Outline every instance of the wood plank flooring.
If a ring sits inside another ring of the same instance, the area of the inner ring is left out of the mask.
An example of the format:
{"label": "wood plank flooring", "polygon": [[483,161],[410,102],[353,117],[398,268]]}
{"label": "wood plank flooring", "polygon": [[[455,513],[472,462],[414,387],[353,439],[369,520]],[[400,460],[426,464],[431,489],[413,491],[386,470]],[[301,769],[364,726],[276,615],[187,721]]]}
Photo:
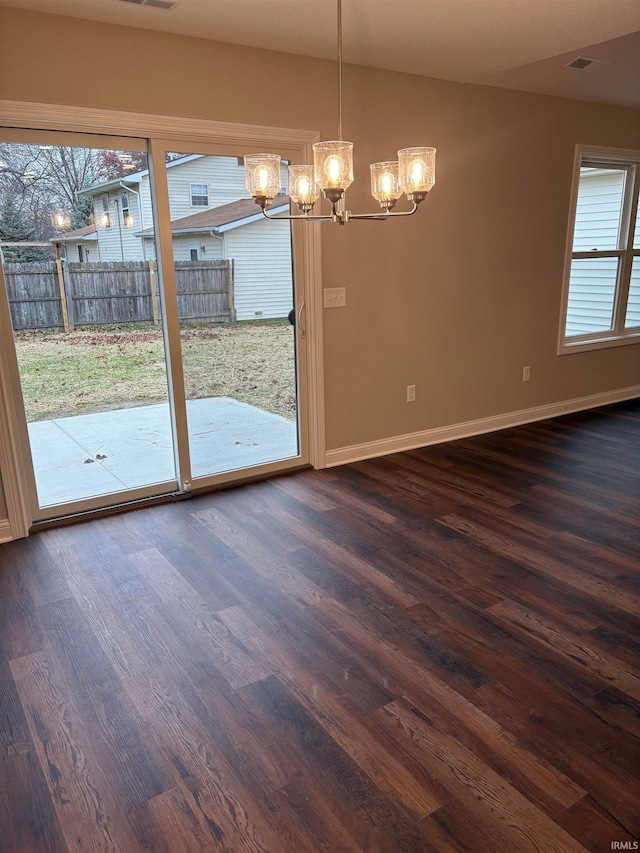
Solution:
{"label": "wood plank flooring", "polygon": [[0,547],[0,853],[295,853],[572,853],[632,849],[640,837],[640,401],[631,402],[479,437],[319,472],[308,471],[189,500],[57,529]]}

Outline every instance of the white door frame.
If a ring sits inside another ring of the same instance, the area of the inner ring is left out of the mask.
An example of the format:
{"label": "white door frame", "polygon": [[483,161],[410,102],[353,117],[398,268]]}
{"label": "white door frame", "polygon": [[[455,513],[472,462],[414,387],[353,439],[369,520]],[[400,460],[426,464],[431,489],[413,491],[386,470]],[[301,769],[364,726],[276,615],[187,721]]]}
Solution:
{"label": "white door frame", "polygon": [[[183,139],[186,144],[227,145],[236,152],[239,146],[249,151],[268,145],[294,153],[299,162],[311,162],[312,143],[320,139],[317,132],[288,128],[269,127],[169,116],[5,100],[0,99],[1,127],[104,134],[120,137],[129,136],[155,141],[161,138]],[[324,397],[320,226],[307,222],[306,227],[296,228],[296,244],[303,281],[296,294],[296,310],[305,312],[307,410],[303,415],[308,425],[309,460],[315,468],[326,467]],[[0,471],[2,475],[12,539],[27,535],[31,522],[28,476],[22,463],[24,450],[19,435],[19,427],[14,414],[12,401],[16,399],[17,363],[0,346]],[[8,308],[0,297],[0,331],[5,339]]]}
{"label": "white door frame", "polygon": [[[31,451],[24,445],[16,402],[22,399],[17,360],[13,340],[10,311],[2,266],[0,262],[0,468],[9,524],[8,538],[15,539],[27,536],[32,522],[30,497],[35,488],[35,483],[30,483],[31,467],[26,471],[22,462]],[[0,530],[0,541],[4,541],[7,536]]]}

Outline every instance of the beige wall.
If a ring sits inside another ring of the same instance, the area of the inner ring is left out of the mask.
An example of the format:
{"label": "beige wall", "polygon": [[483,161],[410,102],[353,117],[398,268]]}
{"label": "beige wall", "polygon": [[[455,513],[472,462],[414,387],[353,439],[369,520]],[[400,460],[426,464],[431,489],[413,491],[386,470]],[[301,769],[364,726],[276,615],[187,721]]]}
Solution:
{"label": "beige wall", "polygon": [[[328,449],[336,448],[640,384],[640,345],[558,357],[556,347],[572,164],[575,143],[632,148],[640,146],[640,112],[349,66],[345,70],[345,135],[356,144],[356,184],[350,194],[350,208],[374,210],[368,191],[368,163],[392,157],[399,146],[425,144],[438,147],[437,186],[413,219],[378,223],[355,222],[346,227],[323,226],[323,285],[347,287],[347,308],[325,311],[325,358]],[[333,63],[170,35],[1,8],[0,97],[320,130],[322,138],[335,138],[335,67]],[[417,384],[417,403],[405,404],[406,384]],[[521,383],[522,366],[531,365],[531,382]]]}

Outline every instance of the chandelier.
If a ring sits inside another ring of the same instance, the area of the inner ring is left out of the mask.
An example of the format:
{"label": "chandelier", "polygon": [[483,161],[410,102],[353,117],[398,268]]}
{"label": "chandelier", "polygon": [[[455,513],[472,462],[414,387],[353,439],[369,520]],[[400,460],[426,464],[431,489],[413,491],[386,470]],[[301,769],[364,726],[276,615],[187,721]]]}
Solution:
{"label": "chandelier", "polygon": [[[386,220],[391,217],[411,216],[435,184],[435,148],[427,147],[404,148],[398,151],[398,160],[378,162],[370,165],[372,196],[378,201],[383,213],[354,214],[345,208],[345,192],[353,181],[353,143],[342,140],[342,0],[337,0],[338,128],[338,140],[313,143],[313,165],[288,165],[289,196],[301,212],[299,215],[281,216],[268,215],[267,209],[281,190],[281,157],[276,154],[254,154],[244,156],[246,189],[268,219],[301,219],[309,221],[330,221],[343,225],[352,219]],[[331,204],[331,213],[327,215],[313,215],[312,210],[321,193]],[[412,205],[411,210],[391,212],[403,193]]]}

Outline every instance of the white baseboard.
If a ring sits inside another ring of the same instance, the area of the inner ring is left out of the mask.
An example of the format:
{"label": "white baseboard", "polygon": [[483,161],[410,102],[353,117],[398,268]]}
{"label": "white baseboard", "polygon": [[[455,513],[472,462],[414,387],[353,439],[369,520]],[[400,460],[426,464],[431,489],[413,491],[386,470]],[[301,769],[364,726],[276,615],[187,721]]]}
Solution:
{"label": "white baseboard", "polygon": [[12,533],[10,523],[8,520],[0,520],[0,543],[7,542],[12,540]]}
{"label": "white baseboard", "polygon": [[625,388],[552,404],[548,404],[490,417],[374,441],[326,451],[326,467],[330,467],[417,448],[499,430],[609,404],[640,397],[640,385]]}

